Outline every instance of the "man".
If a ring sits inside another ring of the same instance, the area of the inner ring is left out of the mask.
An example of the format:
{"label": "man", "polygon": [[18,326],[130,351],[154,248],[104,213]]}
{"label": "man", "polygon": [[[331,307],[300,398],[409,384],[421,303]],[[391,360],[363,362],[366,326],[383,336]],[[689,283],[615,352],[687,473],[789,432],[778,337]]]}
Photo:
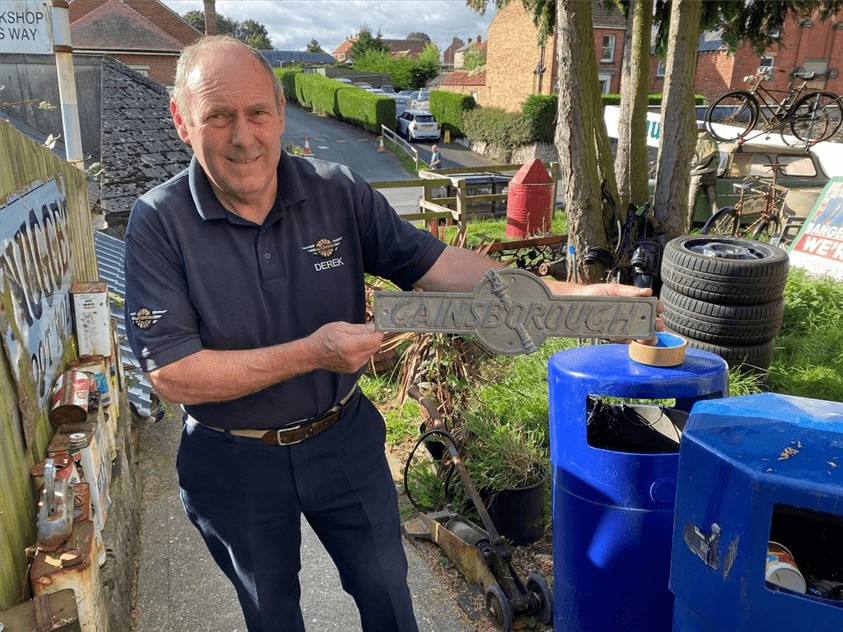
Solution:
{"label": "man", "polygon": [[689,215],[690,219],[689,226],[693,225],[696,204],[700,190],[704,192],[709,204],[712,216],[718,209],[717,194],[717,170],[719,166],[719,150],[716,142],[706,129],[702,121],[697,121],[698,136],[691,167],[691,179],[689,191]]}
{"label": "man", "polygon": [[[401,539],[396,491],[384,453],[385,425],[380,415],[355,385],[358,377],[383,340],[366,320],[364,272],[389,278],[405,289],[468,291],[496,264],[468,250],[450,247],[400,219],[383,196],[345,166],[293,157],[283,152],[284,102],[281,86],[259,53],[230,37],[213,35],[185,49],[179,60],[170,109],[179,137],[194,149],[191,167],[136,201],[126,234],[126,308],[131,346],[162,400],[182,404],[186,415],[176,467],[184,506],[215,560],[234,585],[250,632],[305,630],[299,605],[300,521],[303,513],[339,569],[343,588],[354,597],[365,632],[417,631],[407,580],[407,564]],[[584,288],[558,283],[560,289],[590,294],[647,296],[650,291],[624,286],[601,285]]]}
{"label": "man", "polygon": [[441,168],[441,155],[437,145],[432,145],[431,150],[432,152],[429,167],[435,170]]}

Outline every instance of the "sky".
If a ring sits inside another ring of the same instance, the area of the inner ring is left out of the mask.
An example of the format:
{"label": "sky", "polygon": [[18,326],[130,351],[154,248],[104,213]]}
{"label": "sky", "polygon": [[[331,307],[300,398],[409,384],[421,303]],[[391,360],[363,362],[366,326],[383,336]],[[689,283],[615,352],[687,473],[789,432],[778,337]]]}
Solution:
{"label": "sky", "polygon": [[[275,49],[301,51],[315,38],[324,50],[330,53],[346,39],[366,27],[376,34],[380,31],[384,39],[405,39],[408,34],[414,32],[426,33],[442,52],[451,43],[454,36],[466,42],[480,35],[486,41],[488,26],[496,10],[491,2],[484,16],[469,9],[464,0],[305,0],[216,0],[217,13],[239,22],[252,18],[265,26]],[[181,16],[192,10],[203,10],[202,0],[160,0]]]}

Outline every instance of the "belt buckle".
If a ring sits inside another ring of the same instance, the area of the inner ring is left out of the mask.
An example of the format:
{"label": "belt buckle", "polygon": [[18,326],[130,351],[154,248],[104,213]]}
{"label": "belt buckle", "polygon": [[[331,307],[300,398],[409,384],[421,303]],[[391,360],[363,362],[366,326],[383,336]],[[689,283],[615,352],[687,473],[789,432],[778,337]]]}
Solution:
{"label": "belt buckle", "polygon": [[275,433],[276,437],[276,441],[278,445],[294,445],[302,442],[304,438],[294,441],[288,442],[282,441],[282,435],[287,432],[300,429],[306,424],[300,423],[294,426],[290,426],[276,430]]}

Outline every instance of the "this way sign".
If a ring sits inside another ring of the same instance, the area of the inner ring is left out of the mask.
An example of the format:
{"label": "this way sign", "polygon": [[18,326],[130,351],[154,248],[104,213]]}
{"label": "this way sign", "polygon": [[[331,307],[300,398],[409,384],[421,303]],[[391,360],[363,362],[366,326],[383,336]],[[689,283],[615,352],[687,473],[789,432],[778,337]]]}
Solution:
{"label": "this way sign", "polygon": [[0,53],[39,54],[52,54],[54,49],[51,16],[51,3],[47,0],[1,0],[0,5]]}

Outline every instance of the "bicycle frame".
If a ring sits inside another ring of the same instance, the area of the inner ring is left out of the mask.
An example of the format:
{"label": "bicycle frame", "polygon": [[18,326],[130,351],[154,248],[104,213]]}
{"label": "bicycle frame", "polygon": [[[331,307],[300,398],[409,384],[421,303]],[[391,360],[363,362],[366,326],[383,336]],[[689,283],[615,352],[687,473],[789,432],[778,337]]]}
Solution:
{"label": "bicycle frame", "polygon": [[[770,237],[781,228],[781,211],[787,188],[777,184],[777,178],[781,165],[768,165],[772,171],[772,177],[769,182],[756,177],[747,178],[741,185],[739,200],[734,207],[723,207],[707,221],[702,230],[702,234],[716,234],[749,237],[756,239],[765,235]],[[746,222],[754,218],[750,223]]]}

